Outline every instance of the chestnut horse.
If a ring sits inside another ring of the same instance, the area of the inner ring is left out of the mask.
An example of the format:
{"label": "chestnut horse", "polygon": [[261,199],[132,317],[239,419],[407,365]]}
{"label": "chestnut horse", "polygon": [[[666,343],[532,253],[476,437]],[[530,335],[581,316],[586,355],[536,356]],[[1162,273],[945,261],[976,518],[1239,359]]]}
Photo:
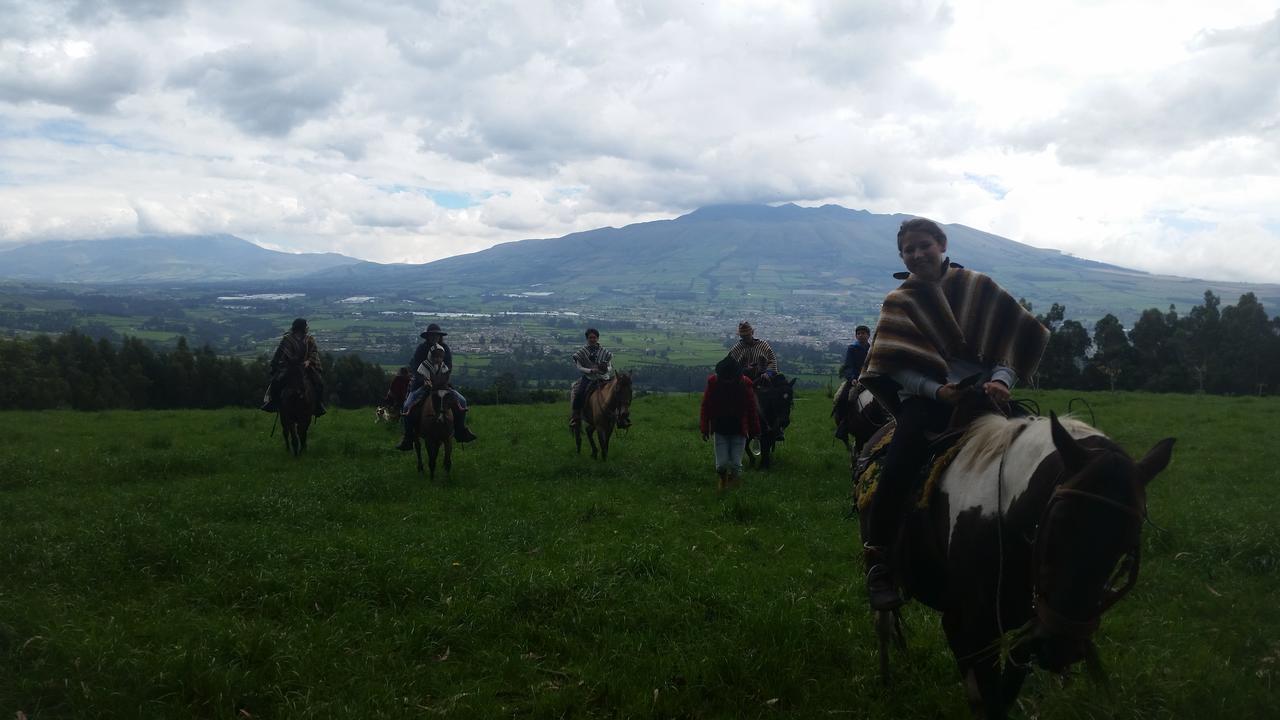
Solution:
{"label": "chestnut horse", "polygon": [[450,473],[454,427],[454,414],[457,410],[455,397],[448,384],[449,373],[433,375],[429,383],[429,389],[420,405],[420,414],[413,443],[417,461],[417,472],[423,474],[422,444],[426,445],[428,458],[429,478],[434,481],[437,461],[443,447],[443,467],[446,473]]}
{"label": "chestnut horse", "polygon": [[611,379],[602,382],[586,399],[583,406],[580,423],[572,427],[577,451],[581,453],[582,426],[586,426],[586,435],[591,448],[592,459],[597,457],[597,445],[594,436],[599,437],[599,456],[601,460],[607,460],[610,438],[615,427],[623,429],[630,427],[629,409],[632,399],[632,379],[629,371],[616,375]]}
{"label": "chestnut horse", "polygon": [[278,414],[286,450],[296,457],[301,455],[307,448],[307,435],[315,407],[314,392],[310,382],[306,380],[304,368],[300,363],[287,365],[280,390]]}
{"label": "chestnut horse", "polygon": [[[988,718],[1002,718],[1015,700],[1031,661],[1056,674],[1082,659],[1100,673],[1092,637],[1105,611],[1123,597],[1136,582],[1148,484],[1170,461],[1174,438],[1163,439],[1136,463],[1118,445],[1086,423],[1051,416],[1010,418],[997,414],[983,414],[968,426],[948,467],[934,478],[932,492],[905,517],[894,555],[904,593],[941,612],[943,627],[966,687],[972,710]],[[880,648],[882,677],[888,681],[888,646],[895,634],[902,645],[900,618],[897,610],[876,612],[875,624]],[[868,513],[862,513],[861,530],[866,538]]]}

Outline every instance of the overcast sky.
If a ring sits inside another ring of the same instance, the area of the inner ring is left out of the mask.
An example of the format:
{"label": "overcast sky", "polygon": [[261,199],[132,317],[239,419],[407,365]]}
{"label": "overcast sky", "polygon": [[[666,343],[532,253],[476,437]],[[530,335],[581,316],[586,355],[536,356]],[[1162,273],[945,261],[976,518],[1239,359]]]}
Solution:
{"label": "overcast sky", "polygon": [[1280,282],[1280,16],[1274,2],[1181,0],[830,2],[707,1],[460,2],[84,0],[0,0],[0,243],[161,233],[231,233],[276,249],[337,252],[378,261],[426,261],[513,240],[676,216],[706,204],[733,202],[837,204],[876,212],[917,214],[1128,267],[1201,278]]}

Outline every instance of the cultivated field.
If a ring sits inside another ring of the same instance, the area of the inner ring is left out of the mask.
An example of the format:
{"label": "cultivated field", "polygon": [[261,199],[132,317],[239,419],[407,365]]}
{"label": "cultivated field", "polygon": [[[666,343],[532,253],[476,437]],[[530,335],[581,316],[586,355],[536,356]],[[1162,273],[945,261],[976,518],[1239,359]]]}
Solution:
{"label": "cultivated field", "polygon": [[[843,448],[829,441],[828,399],[810,392],[799,399],[792,427],[770,473],[750,473],[742,490],[717,496],[710,447],[697,438],[695,396],[644,397],[633,406],[634,430],[616,440],[607,465],[574,454],[561,406],[481,407],[473,415],[480,442],[456,454],[453,478],[433,485],[415,475],[412,457],[391,451],[395,436],[368,411],[333,411],[314,429],[310,454],[298,461],[286,456],[267,415],[253,411],[0,413],[0,717],[495,717],[965,717],[968,709],[936,616],[915,605],[908,612],[911,645],[892,688],[879,687],[852,520],[845,519],[849,482]],[[1280,399],[1088,394],[1100,426],[1136,455],[1167,434],[1179,437],[1172,466],[1150,488],[1151,514],[1138,589],[1106,617],[1097,641],[1112,678],[1109,694],[1080,676],[1066,683],[1037,672],[1023,692],[1022,714],[1035,718],[1270,717],[1280,699],[1279,525]],[[1067,393],[1038,393],[1043,408],[1065,409]]]}

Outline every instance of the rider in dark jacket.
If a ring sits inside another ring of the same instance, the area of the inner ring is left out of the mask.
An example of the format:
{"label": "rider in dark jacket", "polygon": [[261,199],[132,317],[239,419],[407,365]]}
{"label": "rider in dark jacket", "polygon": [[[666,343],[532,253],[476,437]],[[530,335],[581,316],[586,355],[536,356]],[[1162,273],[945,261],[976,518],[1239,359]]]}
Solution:
{"label": "rider in dark jacket", "polygon": [[[410,391],[404,403],[402,420],[404,435],[396,448],[402,451],[412,449],[417,417],[409,411],[422,395],[424,379],[416,370],[424,362],[428,360],[433,346],[438,345],[444,349],[444,362],[448,367],[453,368],[453,361],[451,349],[444,341],[446,334],[437,323],[431,323],[424,332],[420,333],[423,342],[418,345],[408,367],[414,370]],[[464,443],[478,439],[466,425],[467,401],[456,389],[452,388],[459,410],[455,415],[454,433],[456,441]]]}

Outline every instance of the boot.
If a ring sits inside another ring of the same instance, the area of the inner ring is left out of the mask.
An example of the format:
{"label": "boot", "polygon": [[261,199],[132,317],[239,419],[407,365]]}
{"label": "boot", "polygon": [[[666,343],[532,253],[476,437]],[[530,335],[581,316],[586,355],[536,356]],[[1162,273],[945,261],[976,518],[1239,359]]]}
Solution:
{"label": "boot", "polygon": [[402,451],[412,450],[413,446],[413,427],[410,421],[410,416],[407,415],[402,418],[403,434],[402,439],[395,449]]}
{"label": "boot", "polygon": [[455,417],[454,425],[455,438],[458,442],[463,443],[474,441],[478,437],[465,425],[465,413],[458,413]]}
{"label": "boot", "polygon": [[864,562],[867,568],[867,585],[870,608],[875,611],[885,611],[897,609],[904,604],[904,600],[895,582],[894,571],[890,561],[891,550],[887,547],[864,544]]}
{"label": "boot", "polygon": [[570,428],[575,428],[579,425],[581,416],[581,410],[576,408],[572,410],[571,415],[569,422]]}
{"label": "boot", "polygon": [[267,399],[263,404],[260,409],[265,412],[273,413],[277,412],[278,408],[276,402],[272,399]]}
{"label": "boot", "polygon": [[842,441],[847,442],[849,437],[848,432],[847,423],[842,419],[837,426],[834,433],[834,437]]}
{"label": "boot", "polygon": [[728,474],[726,470],[718,470],[718,490],[722,491],[726,489],[728,481]]}

